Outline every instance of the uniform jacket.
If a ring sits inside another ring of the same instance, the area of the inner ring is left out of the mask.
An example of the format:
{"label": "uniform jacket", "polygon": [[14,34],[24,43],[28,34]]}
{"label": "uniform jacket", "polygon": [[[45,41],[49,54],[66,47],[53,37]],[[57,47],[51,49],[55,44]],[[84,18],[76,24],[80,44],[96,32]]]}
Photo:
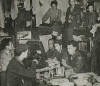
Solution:
{"label": "uniform jacket", "polygon": [[76,51],[76,52],[73,56],[69,56],[68,59],[68,64],[73,68],[74,72],[78,73],[82,73],[86,72],[86,68],[87,62],[85,61],[87,61],[85,56],[83,56],[83,54],[78,51]]}
{"label": "uniform jacket", "polygon": [[32,80],[35,79],[35,70],[30,69],[26,69],[22,63],[21,65],[20,61],[19,63],[15,58],[11,60],[8,66],[7,71],[7,86],[32,86]]}

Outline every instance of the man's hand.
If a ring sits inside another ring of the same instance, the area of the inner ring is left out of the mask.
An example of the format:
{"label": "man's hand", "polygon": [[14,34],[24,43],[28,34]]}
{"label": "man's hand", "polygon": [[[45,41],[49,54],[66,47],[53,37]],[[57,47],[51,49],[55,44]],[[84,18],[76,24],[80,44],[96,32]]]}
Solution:
{"label": "man's hand", "polygon": [[64,59],[62,59],[62,65],[69,69],[71,69],[71,66],[68,65]]}

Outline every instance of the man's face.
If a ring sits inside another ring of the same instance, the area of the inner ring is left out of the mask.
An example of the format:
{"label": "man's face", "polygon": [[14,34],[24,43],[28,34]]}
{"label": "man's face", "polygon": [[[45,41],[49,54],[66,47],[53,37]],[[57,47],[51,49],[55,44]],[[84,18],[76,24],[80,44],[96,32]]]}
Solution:
{"label": "man's face", "polygon": [[72,6],[75,5],[75,0],[70,0],[70,3]]}
{"label": "man's face", "polygon": [[54,41],[52,40],[50,40],[48,44],[49,49],[54,49]]}
{"label": "man's face", "polygon": [[10,44],[6,47],[10,50],[14,49],[13,43],[11,42],[8,43]]}
{"label": "man's face", "polygon": [[89,12],[93,12],[93,6],[89,6]]}
{"label": "man's face", "polygon": [[59,52],[62,50],[62,46],[60,44],[56,43],[55,45],[55,49]]}
{"label": "man's face", "polygon": [[51,8],[52,6],[52,9],[56,10],[54,9],[57,9],[57,5],[56,4],[52,4]]}
{"label": "man's face", "polygon": [[69,54],[72,55],[75,53],[76,49],[77,48],[72,45],[68,45],[67,48]]}

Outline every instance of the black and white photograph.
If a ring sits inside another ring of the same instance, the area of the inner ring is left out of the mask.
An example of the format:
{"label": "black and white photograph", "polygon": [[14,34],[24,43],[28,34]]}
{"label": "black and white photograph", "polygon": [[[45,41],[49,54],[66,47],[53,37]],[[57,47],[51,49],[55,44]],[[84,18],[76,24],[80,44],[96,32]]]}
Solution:
{"label": "black and white photograph", "polygon": [[0,86],[100,86],[100,0],[0,0]]}

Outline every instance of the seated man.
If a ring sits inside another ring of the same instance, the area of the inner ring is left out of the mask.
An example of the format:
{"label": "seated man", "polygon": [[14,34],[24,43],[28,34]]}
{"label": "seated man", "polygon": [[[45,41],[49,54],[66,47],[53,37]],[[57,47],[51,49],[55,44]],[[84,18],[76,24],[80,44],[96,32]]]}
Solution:
{"label": "seated man", "polygon": [[68,60],[68,56],[67,49],[66,48],[62,48],[62,44],[61,40],[56,40],[54,44],[56,51],[57,49],[58,54],[57,59],[60,61],[63,66],[64,66],[62,63],[66,63]]}
{"label": "seated man", "polygon": [[[72,68],[74,72],[79,73],[87,72],[86,71],[86,61],[87,61],[85,56],[82,55],[86,55],[84,53],[79,51],[77,48],[77,43],[74,41],[70,41],[67,46],[68,56],[68,60],[66,61],[68,65]],[[64,63],[63,62],[63,64],[64,64]]]}
{"label": "seated man", "polygon": [[61,40],[58,40],[54,41],[54,39],[49,39],[48,44],[49,46],[49,50],[47,52],[47,57],[52,59],[56,58],[57,60],[61,62],[63,58],[64,59],[67,58],[67,51],[64,49],[62,49],[62,44]]}
{"label": "seated man", "polygon": [[46,54],[47,56],[47,58],[55,59],[53,58],[57,57],[57,53],[58,55],[57,51],[54,46],[54,40],[53,39],[49,39],[48,42],[48,46],[49,48]]}
{"label": "seated man", "polygon": [[57,52],[57,57],[56,55],[57,60],[61,62],[62,56],[63,58],[64,53],[62,53],[62,44],[60,40],[56,40],[54,44],[55,48]]}
{"label": "seated man", "polygon": [[[45,24],[48,19],[50,19],[50,21],[49,25],[51,30],[56,32],[61,33],[61,30],[63,27],[62,23],[61,18],[62,11],[59,9],[57,7],[58,4],[57,1],[52,1],[51,4],[51,8],[49,8],[45,15],[44,15],[42,19],[42,23]],[[48,24],[47,23],[47,25],[48,25]],[[52,33],[53,33],[53,32],[52,31]]]}
{"label": "seated man", "polygon": [[61,24],[61,10],[57,8],[58,3],[56,2],[58,1],[52,1],[51,4],[51,8],[49,8],[49,9],[46,13],[42,19],[43,24],[44,23],[50,18],[50,24],[59,23],[60,22]]}
{"label": "seated man", "polygon": [[23,86],[21,85],[26,86],[32,86],[33,79],[35,82],[35,73],[36,75],[35,71],[36,70],[34,70],[30,68],[31,69],[26,69],[23,63],[23,61],[26,57],[27,58],[28,53],[28,49],[27,45],[23,44],[21,44],[17,46],[16,49],[15,56],[16,54],[15,58],[12,59],[9,64],[7,70],[7,85],[10,86]]}

